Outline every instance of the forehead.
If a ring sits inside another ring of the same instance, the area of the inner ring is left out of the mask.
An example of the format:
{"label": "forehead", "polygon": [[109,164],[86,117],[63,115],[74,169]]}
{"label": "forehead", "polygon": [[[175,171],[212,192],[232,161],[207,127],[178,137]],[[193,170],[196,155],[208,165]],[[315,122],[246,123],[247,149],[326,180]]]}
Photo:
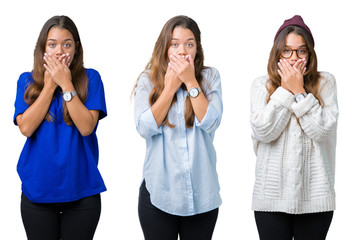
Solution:
{"label": "forehead", "polygon": [[193,33],[190,29],[182,27],[183,26],[178,26],[176,27],[175,27],[172,33],[172,39],[183,40],[195,40],[195,37]]}
{"label": "forehead", "polygon": [[287,46],[298,47],[306,45],[306,42],[302,36],[295,33],[291,33],[287,35],[286,39],[286,43],[285,43]]}
{"label": "forehead", "polygon": [[65,29],[58,27],[54,27],[50,29],[48,33],[47,40],[57,40],[57,41],[61,40],[65,41],[68,40],[72,40],[73,42],[73,37],[71,33],[71,32],[66,29]]}

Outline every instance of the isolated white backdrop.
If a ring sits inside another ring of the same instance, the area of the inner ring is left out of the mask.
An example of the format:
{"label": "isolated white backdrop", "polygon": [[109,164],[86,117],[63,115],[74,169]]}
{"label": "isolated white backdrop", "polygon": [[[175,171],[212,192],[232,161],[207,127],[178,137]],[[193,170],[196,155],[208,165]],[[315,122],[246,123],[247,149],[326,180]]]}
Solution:
{"label": "isolated white backdrop", "polygon": [[136,79],[150,58],[156,40],[165,22],[173,16],[182,14],[192,17],[198,24],[201,30],[206,65],[215,67],[219,70],[222,80],[224,109],[223,120],[215,138],[218,160],[217,167],[220,181],[223,204],[220,208],[218,220],[213,239],[217,240],[230,239],[258,239],[251,204],[251,198],[254,176],[255,155],[252,150],[251,135],[249,120],[249,88],[253,79],[266,73],[266,66],[275,33],[284,20],[296,14],[301,14],[314,35],[319,63],[318,70],[331,72],[337,79],[340,114],[338,129],[336,180],[337,206],[328,239],[350,239],[350,225],[352,184],[351,129],[352,118],[349,109],[351,105],[351,56],[352,34],[349,1],[310,1],[300,0],[292,1],[272,0],[222,1],[198,1],[182,0],[174,1],[152,0],[106,1],[102,0],[52,1],[41,0],[35,1],[19,0],[0,3],[0,50],[1,87],[0,150],[1,155],[0,180],[0,239],[26,239],[19,208],[21,191],[19,178],[16,171],[16,164],[25,139],[12,121],[17,79],[22,72],[32,70],[33,52],[39,32],[45,21],[54,15],[67,15],[73,19],[79,30],[84,50],[85,67],[97,69],[101,74],[105,87],[108,117],[101,121],[97,133],[100,146],[100,160],[99,167],[108,189],[102,196],[102,214],[95,236],[96,240],[115,239],[138,240],[143,239],[137,213],[138,191],[141,180],[145,149],[145,143],[135,130],[133,115],[133,104],[130,100],[130,94]]}

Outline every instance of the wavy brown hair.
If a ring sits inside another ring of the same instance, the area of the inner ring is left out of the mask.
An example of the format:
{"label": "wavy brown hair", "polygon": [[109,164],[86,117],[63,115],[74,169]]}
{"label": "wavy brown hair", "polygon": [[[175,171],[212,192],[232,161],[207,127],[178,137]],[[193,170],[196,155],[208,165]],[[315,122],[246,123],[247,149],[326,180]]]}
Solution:
{"label": "wavy brown hair", "polygon": [[[83,48],[77,28],[72,20],[66,16],[54,16],[47,21],[42,28],[39,35],[34,52],[34,64],[32,72],[33,82],[31,82],[26,91],[24,97],[26,103],[30,105],[33,104],[41,92],[44,86],[44,73],[45,71],[43,58],[47,41],[47,37],[50,30],[55,27],[68,30],[72,34],[75,44],[75,54],[72,62],[70,66],[73,84],[78,96],[83,103],[86,101],[87,93],[88,79],[83,66]],[[66,124],[72,125],[72,120],[69,115],[66,103],[63,106],[63,118]],[[56,119],[49,111],[44,118],[48,121],[53,121]],[[56,94],[52,97],[55,98]]]}
{"label": "wavy brown hair", "polygon": [[[161,94],[164,88],[164,80],[168,65],[168,50],[171,45],[172,36],[173,30],[177,27],[182,27],[190,30],[194,34],[197,48],[197,52],[194,61],[195,76],[197,81],[203,92],[204,92],[202,71],[206,68],[204,65],[204,56],[201,41],[201,32],[196,22],[192,19],[186,16],[180,15],[172,18],[165,24],[156,42],[151,59],[147,65],[144,72],[149,71],[149,78],[154,86],[150,94],[149,99],[150,105],[153,105],[157,100]],[[193,127],[195,115],[189,97],[186,98],[185,105],[185,123],[186,127],[191,128]],[[162,123],[172,128],[176,127],[168,121],[168,114]],[[177,100],[176,93],[172,99],[171,107]],[[182,84],[182,88],[186,91],[186,86]]]}
{"label": "wavy brown hair", "polygon": [[304,77],[304,87],[307,93],[312,93],[319,102],[319,104],[323,106],[323,101],[321,98],[319,91],[319,81],[321,76],[317,69],[317,57],[314,48],[314,43],[312,38],[310,34],[304,29],[298,26],[288,26],[281,31],[278,35],[275,41],[271,50],[267,68],[269,77],[269,80],[267,85],[267,89],[269,93],[267,101],[269,103],[270,97],[277,88],[281,86],[281,78],[278,72],[279,67],[277,63],[279,62],[282,50],[285,48],[286,40],[287,36],[291,33],[302,36],[306,43],[309,54],[309,58],[306,66],[307,68]]}

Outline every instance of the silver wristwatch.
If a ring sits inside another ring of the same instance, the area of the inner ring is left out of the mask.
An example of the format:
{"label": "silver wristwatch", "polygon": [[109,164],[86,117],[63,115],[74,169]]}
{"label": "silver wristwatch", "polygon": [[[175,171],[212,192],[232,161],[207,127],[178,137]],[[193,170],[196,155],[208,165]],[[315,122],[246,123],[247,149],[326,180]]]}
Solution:
{"label": "silver wristwatch", "polygon": [[307,97],[307,93],[305,92],[301,93],[299,93],[295,95],[295,100],[297,103],[301,101]]}
{"label": "silver wristwatch", "polygon": [[200,92],[201,93],[202,92],[200,87],[196,88],[197,87],[195,87],[191,88],[188,92],[188,97],[190,97],[194,98],[198,96]]}
{"label": "silver wristwatch", "polygon": [[77,95],[77,93],[75,90],[71,92],[66,91],[68,92],[64,92],[62,96],[65,102],[67,102],[71,101],[73,97]]}

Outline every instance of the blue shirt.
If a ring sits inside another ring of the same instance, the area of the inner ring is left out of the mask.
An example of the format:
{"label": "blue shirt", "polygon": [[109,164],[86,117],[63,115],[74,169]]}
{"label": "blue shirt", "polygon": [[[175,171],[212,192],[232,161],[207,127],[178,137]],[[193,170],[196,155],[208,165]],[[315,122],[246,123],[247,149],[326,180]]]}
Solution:
{"label": "blue shirt", "polygon": [[214,134],[220,123],[223,110],[221,91],[221,85],[219,73],[215,68],[208,68],[203,71],[205,95],[209,101],[209,105],[206,114],[201,122],[195,117],[193,128],[186,128],[184,119],[185,101],[187,97],[187,92],[180,87],[177,92],[177,102],[170,107],[168,114],[168,119],[171,124],[176,124],[175,128],[170,128],[163,124],[158,127],[151,110],[149,102],[149,95],[154,86],[148,77],[148,73],[143,73],[138,81],[135,100],[135,122],[137,131],[142,137],[146,139],[146,154],[143,172],[147,190],[149,191],[152,204],[163,211],[174,215],[185,216],[189,216],[206,212],[217,208],[221,205],[220,190],[216,168],[216,153],[213,144]]}
{"label": "blue shirt", "polygon": [[[41,203],[66,202],[74,201],[81,198],[97,194],[106,190],[103,180],[97,167],[99,154],[96,133],[97,125],[89,136],[83,137],[80,133],[75,125],[70,126],[65,123],[63,119],[63,102],[62,95],[57,90],[49,108],[50,114],[56,119],[52,122],[48,122],[45,118],[30,138],[28,137],[19,159],[17,170],[22,182],[22,191],[32,202]],[[86,102],[83,104],[90,110],[100,110],[99,120],[103,118],[107,115],[103,84],[99,74],[96,70],[90,69],[86,69],[86,73],[88,77],[88,92]],[[31,73],[27,72],[21,75],[17,83],[17,92],[15,106],[14,123],[17,124],[15,119],[19,114],[24,113],[29,106],[24,100],[24,93],[30,83],[34,82]]]}

